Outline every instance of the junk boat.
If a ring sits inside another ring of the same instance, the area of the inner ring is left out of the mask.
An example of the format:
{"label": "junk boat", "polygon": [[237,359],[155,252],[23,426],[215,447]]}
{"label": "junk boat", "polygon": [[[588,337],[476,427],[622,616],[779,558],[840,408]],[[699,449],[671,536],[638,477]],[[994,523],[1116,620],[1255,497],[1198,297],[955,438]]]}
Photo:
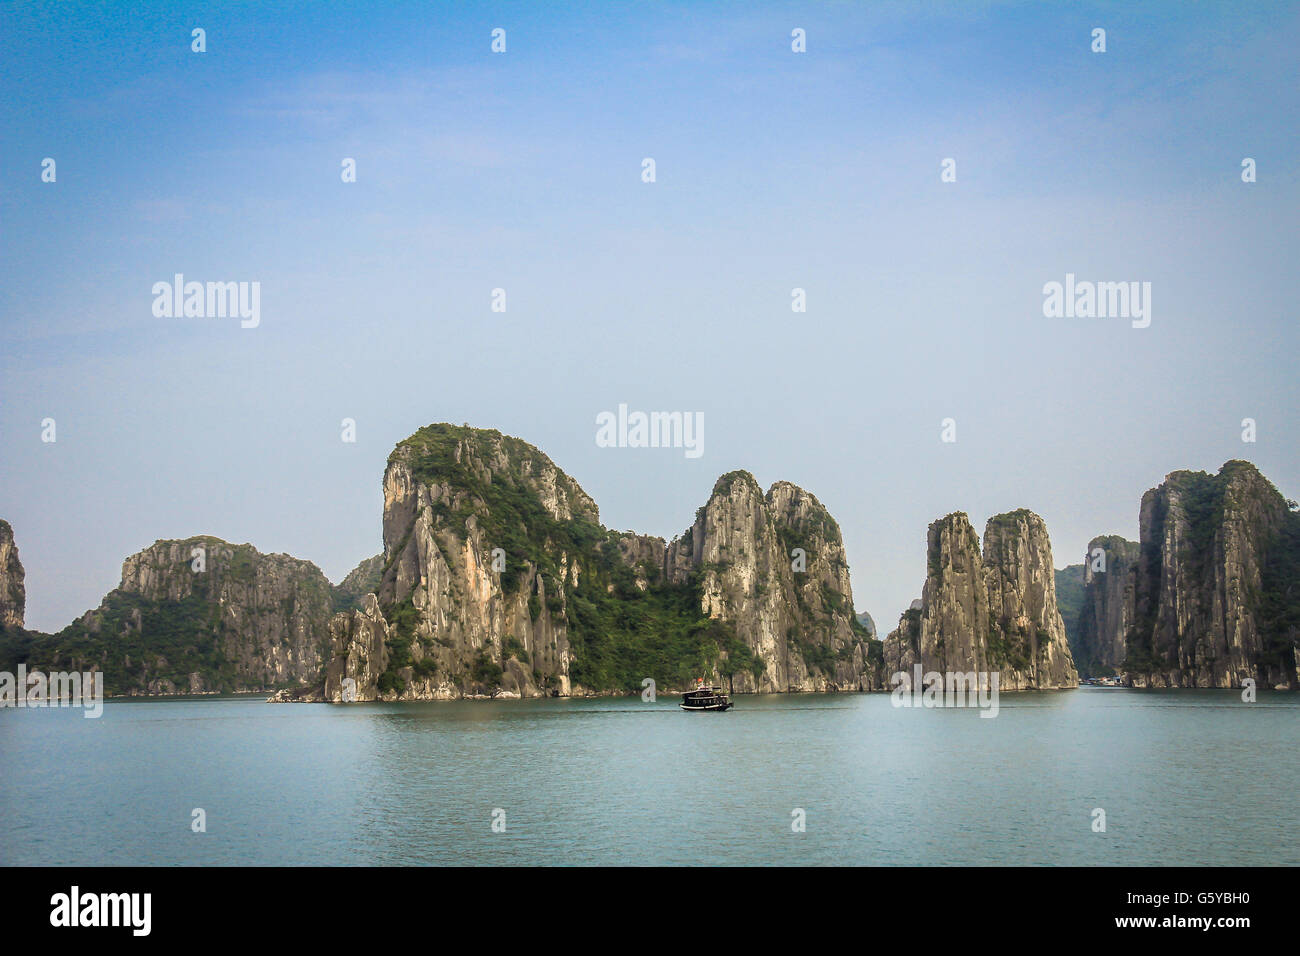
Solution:
{"label": "junk boat", "polygon": [[695,689],[685,692],[679,705],[683,710],[692,711],[725,711],[734,706],[720,686],[705,685],[703,678],[697,680]]}

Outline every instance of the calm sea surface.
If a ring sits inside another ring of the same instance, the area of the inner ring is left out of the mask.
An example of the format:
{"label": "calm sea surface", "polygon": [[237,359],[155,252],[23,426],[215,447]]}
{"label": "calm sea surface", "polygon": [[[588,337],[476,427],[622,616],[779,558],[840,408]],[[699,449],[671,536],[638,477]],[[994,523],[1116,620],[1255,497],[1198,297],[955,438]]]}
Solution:
{"label": "calm sea surface", "polygon": [[[1002,695],[996,719],[981,719],[975,709],[895,709],[886,695],[784,695],[740,698],[728,714],[682,713],[674,698],[421,703],[417,704],[270,705],[258,698],[107,702],[101,719],[86,719],[75,709],[0,710],[0,864],[379,864],[1299,864],[1300,694],[1264,694],[1252,705],[1232,691],[1148,692],[1083,688],[1073,692]],[[207,833],[190,830],[194,808],[206,811]],[[1106,812],[1106,833],[1091,831],[1094,807]],[[796,807],[806,814],[806,832],[791,832]],[[504,811],[505,832],[492,831],[495,810]]]}

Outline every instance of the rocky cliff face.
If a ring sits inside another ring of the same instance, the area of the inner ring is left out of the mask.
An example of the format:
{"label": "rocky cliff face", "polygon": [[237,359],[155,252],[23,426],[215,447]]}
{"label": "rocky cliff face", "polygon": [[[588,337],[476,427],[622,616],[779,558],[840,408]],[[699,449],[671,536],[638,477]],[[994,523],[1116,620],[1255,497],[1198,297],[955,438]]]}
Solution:
{"label": "rocky cliff face", "polygon": [[[989,519],[985,534],[983,559],[990,611],[990,639],[994,662],[1005,672],[1009,664],[1012,676],[1006,687],[1057,688],[1077,686],[1078,678],[1055,597],[1055,575],[1049,536],[1042,518],[1024,509]],[[1001,637],[994,638],[995,627]]]}
{"label": "rocky cliff face", "polygon": [[384,476],[384,565],[377,596],[386,618],[394,624],[395,654],[373,685],[360,686],[360,700],[380,695],[422,699],[493,693],[530,696],[574,692],[566,592],[582,585],[587,566],[578,555],[603,536],[594,502],[542,452],[523,442],[495,432],[432,425],[396,446]]}
{"label": "rocky cliff face", "polygon": [[[433,424],[397,445],[384,476],[384,566],[376,594],[379,619],[366,610],[354,611],[346,624],[336,624],[335,660],[329,674],[356,674],[358,699],[421,699],[484,695],[562,695],[638,689],[647,676],[662,690],[684,686],[697,675],[728,681],[737,692],[866,688],[872,684],[869,641],[853,617],[851,589],[839,529],[816,499],[790,483],[778,483],[765,495],[747,472],[723,476],[690,530],[673,541],[604,529],[592,498],[537,448],[497,432]],[[380,618],[387,629],[385,667],[375,671]],[[364,655],[369,670],[353,663]]]}
{"label": "rocky cliff face", "polygon": [[1088,677],[1111,676],[1118,674],[1127,656],[1127,634],[1133,623],[1136,575],[1140,546],[1117,535],[1105,535],[1090,540],[1082,569],[1084,588],[1076,626],[1075,658],[1082,673]]}
{"label": "rocky cliff face", "polygon": [[24,624],[25,600],[24,569],[20,561],[11,526],[7,521],[0,520],[0,627],[22,628]]}
{"label": "rocky cliff face", "polygon": [[1055,574],[1047,531],[1042,518],[1024,509],[990,518],[986,526],[983,548],[965,513],[953,513],[930,525],[927,542],[928,572],[919,608],[909,609],[884,644],[884,661],[887,674],[910,670],[919,662],[927,672],[998,672],[1000,690],[1069,688],[1077,685],[1077,675],[1055,597]]}
{"label": "rocky cliff face", "polygon": [[320,680],[329,653],[331,604],[329,583],[315,565],[281,554],[262,554],[249,545],[235,545],[207,536],[159,542],[124,560],[120,585],[99,606],[57,634],[36,636],[29,650],[28,666],[48,669],[102,670],[108,694],[143,695],[262,691]]}
{"label": "rocky cliff face", "polygon": [[360,699],[363,689],[369,692],[365,699],[373,699],[380,678],[387,670],[389,661],[388,642],[390,630],[380,610],[377,597],[371,593],[362,597],[358,608],[338,614],[330,621],[331,657],[326,672],[321,699],[333,702],[349,702]]}
{"label": "rocky cliff face", "polygon": [[666,564],[668,579],[678,583],[699,580],[702,608],[709,618],[729,623],[762,667],[732,675],[735,690],[745,692],[873,689],[878,683],[868,634],[854,614],[847,561],[839,527],[816,498],[789,482],[777,482],[764,494],[751,474],[741,471],[722,476],[691,529],[668,546]]}
{"label": "rocky cliff face", "polygon": [[[1229,461],[1213,476],[1203,472],[1176,471],[1143,496],[1140,515],[1140,549],[1134,573],[1133,624],[1127,631],[1125,670],[1133,685],[1159,687],[1233,687],[1250,677],[1264,686],[1297,687],[1296,581],[1294,567],[1295,515],[1273,485],[1249,462]],[[1114,640],[1114,631],[1106,631],[1105,639]]]}

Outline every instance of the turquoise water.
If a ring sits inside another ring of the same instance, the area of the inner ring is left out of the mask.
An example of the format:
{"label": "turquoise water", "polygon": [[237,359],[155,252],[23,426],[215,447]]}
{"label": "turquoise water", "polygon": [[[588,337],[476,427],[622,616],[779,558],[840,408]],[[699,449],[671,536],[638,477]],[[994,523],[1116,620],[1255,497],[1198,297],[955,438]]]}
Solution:
{"label": "turquoise water", "polygon": [[[787,695],[744,697],[726,714],[684,714],[672,698],[644,704],[640,699],[433,702],[416,704],[270,705],[257,698],[107,702],[98,721],[71,710],[0,710],[0,864],[1107,864],[1298,864],[1300,694],[1266,694],[1246,705],[1235,691],[1148,692],[1083,688],[1063,693],[1002,695],[996,719],[981,719],[975,709],[895,709],[886,695]],[[192,809],[206,811],[207,833],[191,832]],[[1094,807],[1106,812],[1106,833],[1092,832]],[[792,832],[794,809],[805,810],[806,832]],[[504,811],[504,833],[491,828],[496,809]]]}

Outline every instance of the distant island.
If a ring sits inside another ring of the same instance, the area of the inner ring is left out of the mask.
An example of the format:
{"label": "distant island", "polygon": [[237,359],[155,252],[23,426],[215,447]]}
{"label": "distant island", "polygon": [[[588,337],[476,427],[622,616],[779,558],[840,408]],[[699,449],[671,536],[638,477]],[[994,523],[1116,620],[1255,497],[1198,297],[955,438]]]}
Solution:
{"label": "distant island", "polygon": [[311,562],[205,536],[159,541],[123,562],[121,582],[96,608],[53,635],[24,629],[25,583],[11,527],[0,520],[0,670],[100,670],[109,695],[146,696],[256,692],[281,700],[342,701],[564,696],[641,692],[648,677],[664,692],[681,691],[702,675],[737,693],[885,691],[896,671],[999,671],[1003,690],[1071,688],[1086,676],[1118,675],[1134,687],[1300,687],[1295,666],[1300,635],[1300,513],[1249,462],[1228,461],[1217,475],[1176,471],[1142,498],[1139,543],[1105,535],[1091,541],[1085,563],[1055,570],[1047,528],[1038,514],[1022,509],[988,519],[982,544],[964,513],[953,513],[929,526],[928,570],[921,597],[882,641],[869,614],[855,610],[841,529],[815,496],[783,480],[763,491],[748,471],[722,475],[691,525],[672,540],[604,528],[594,501],[538,448],[496,431],[433,423],[396,445],[384,470],[383,553],[366,559],[336,586]]}

